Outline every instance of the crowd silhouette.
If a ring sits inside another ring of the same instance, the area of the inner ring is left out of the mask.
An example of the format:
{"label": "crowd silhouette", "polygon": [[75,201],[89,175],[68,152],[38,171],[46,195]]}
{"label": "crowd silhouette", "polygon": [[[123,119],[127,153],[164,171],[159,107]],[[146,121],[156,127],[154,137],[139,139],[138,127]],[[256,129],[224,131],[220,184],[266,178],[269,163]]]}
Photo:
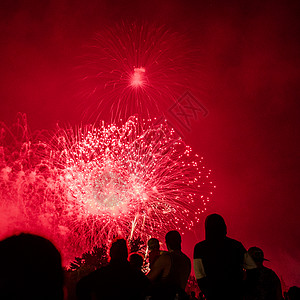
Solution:
{"label": "crowd silhouette", "polygon": [[10,237],[0,242],[0,254],[2,265],[2,269],[0,277],[0,299],[9,300],[17,299],[50,300],[74,299],[81,300],[119,299],[138,300],[219,300],[223,299],[234,300],[291,300],[300,299],[300,288],[295,286],[290,288],[283,297],[281,283],[275,272],[263,265],[266,259],[262,250],[257,247],[252,247],[246,250],[242,243],[227,236],[227,227],[223,217],[217,214],[210,214],[205,221],[205,240],[199,242],[195,245],[193,261],[195,275],[200,291],[192,291],[188,294],[186,289],[191,270],[191,261],[181,250],[181,237],[179,232],[175,230],[169,231],[165,237],[166,251],[160,250],[160,243],[158,239],[152,237],[148,242],[148,251],[147,258],[149,269],[145,269],[145,257],[140,253],[136,252],[129,255],[127,241],[121,238],[117,238],[112,242],[109,252],[110,259],[109,263],[82,277],[77,282],[73,293],[68,293],[66,287],[60,254],[53,244],[43,237],[25,233]]}

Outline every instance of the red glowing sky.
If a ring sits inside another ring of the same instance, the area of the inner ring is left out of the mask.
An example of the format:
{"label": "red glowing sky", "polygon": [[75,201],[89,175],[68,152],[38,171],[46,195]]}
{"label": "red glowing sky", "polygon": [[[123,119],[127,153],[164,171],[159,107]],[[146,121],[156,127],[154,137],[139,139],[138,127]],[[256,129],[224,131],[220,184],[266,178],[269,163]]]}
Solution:
{"label": "red glowing sky", "polygon": [[[0,96],[0,120],[10,124],[14,121],[17,111],[26,112],[31,129],[52,128],[57,122],[74,124],[80,122],[81,112],[75,102],[73,71],[83,47],[97,32],[124,20],[131,21],[158,22],[187,37],[195,48],[199,49],[199,57],[195,61],[195,70],[191,92],[208,111],[207,116],[192,121],[190,129],[182,131],[184,140],[197,152],[204,156],[207,166],[213,170],[213,180],[217,187],[208,213],[217,212],[223,215],[227,222],[229,235],[242,241],[247,248],[255,245],[261,247],[270,261],[267,265],[275,270],[289,286],[295,284],[300,285],[300,254],[298,183],[299,174],[298,139],[299,118],[298,113],[299,71],[299,4],[279,1],[188,1],[143,1],[131,1],[131,5],[119,0],[107,1],[15,1],[1,1],[0,7],[1,37],[0,56],[1,71]],[[192,233],[185,239],[184,250],[191,255],[194,244],[204,237],[203,224],[196,231],[196,237]],[[143,74],[137,73],[135,80],[139,81]]]}

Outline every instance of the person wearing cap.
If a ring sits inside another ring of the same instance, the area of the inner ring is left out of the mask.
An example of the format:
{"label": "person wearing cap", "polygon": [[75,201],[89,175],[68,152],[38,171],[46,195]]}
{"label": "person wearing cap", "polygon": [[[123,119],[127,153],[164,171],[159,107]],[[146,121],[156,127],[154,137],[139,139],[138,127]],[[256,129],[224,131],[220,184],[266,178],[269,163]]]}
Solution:
{"label": "person wearing cap", "polygon": [[210,214],[205,221],[205,240],[196,244],[194,250],[194,269],[196,278],[200,289],[204,294],[207,300],[217,300],[224,299],[239,300],[243,299],[243,268],[248,269],[254,269],[256,266],[252,259],[248,254],[241,242],[227,237],[227,227],[223,218],[223,217],[218,214]]}
{"label": "person wearing cap", "polygon": [[264,254],[261,248],[256,247],[252,247],[247,250],[249,254],[257,265],[257,269],[248,272],[246,281],[245,290],[245,300],[283,300],[281,285],[280,280],[274,271],[264,266],[264,261],[270,261],[264,258]]}

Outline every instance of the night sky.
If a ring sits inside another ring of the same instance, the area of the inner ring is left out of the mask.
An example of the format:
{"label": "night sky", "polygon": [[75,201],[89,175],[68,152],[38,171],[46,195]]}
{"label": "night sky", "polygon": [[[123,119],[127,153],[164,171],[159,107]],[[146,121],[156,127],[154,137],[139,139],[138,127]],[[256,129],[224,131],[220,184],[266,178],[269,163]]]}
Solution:
{"label": "night sky", "polygon": [[[181,128],[183,140],[204,158],[206,166],[212,170],[212,180],[217,187],[206,213],[220,213],[228,224],[228,236],[242,241],[246,248],[253,246],[261,247],[269,261],[264,264],[275,270],[288,286],[300,284],[299,183],[298,133],[299,123],[299,95],[300,3],[295,1],[178,1],[145,1],[97,0],[83,1],[78,0],[20,1],[0,1],[0,70],[0,121],[10,124],[14,122],[18,112],[26,113],[31,130],[51,129],[57,124],[77,124],[83,121],[74,72],[85,45],[89,44],[96,34],[123,21],[165,25],[171,31],[185,37],[197,55],[191,69],[191,79],[189,90],[195,98],[207,110],[207,115],[200,114],[197,119],[193,119],[189,128]],[[201,225],[184,238],[183,250],[191,256],[194,244],[204,237],[204,213]]]}

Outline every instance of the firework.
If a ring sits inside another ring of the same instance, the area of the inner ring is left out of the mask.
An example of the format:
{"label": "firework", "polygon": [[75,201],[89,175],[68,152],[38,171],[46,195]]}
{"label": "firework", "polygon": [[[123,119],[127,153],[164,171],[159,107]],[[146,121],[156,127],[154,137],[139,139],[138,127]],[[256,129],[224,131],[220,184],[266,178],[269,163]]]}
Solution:
{"label": "firework", "polygon": [[196,51],[191,51],[186,38],[179,34],[172,33],[163,26],[130,24],[123,24],[107,29],[97,35],[93,46],[87,47],[82,64],[78,69],[80,97],[80,101],[87,99],[85,106],[90,108],[86,113],[97,118],[102,113],[108,110],[113,120],[127,118],[131,115],[137,113],[148,116],[173,104],[184,91],[190,87],[191,80],[197,77],[198,68],[196,64]]}
{"label": "firework", "polygon": [[115,235],[148,237],[152,235],[162,237],[168,229],[176,227],[180,231],[189,230],[199,219],[200,213],[204,211],[212,189],[212,185],[208,178],[210,171],[205,169],[199,157],[193,153],[190,147],[186,146],[166,124],[152,125],[151,121],[140,122],[137,118],[131,118],[124,124],[120,126],[114,125],[80,128],[75,132],[71,130],[61,132],[57,136],[56,154],[54,159],[61,168],[61,174],[65,187],[64,200],[68,210],[68,220],[72,220],[72,225],[67,226],[74,228],[80,237],[89,236],[88,240],[93,244],[98,244],[105,239],[110,239]]}
{"label": "firework", "polygon": [[136,118],[131,118],[121,126],[114,125],[88,126],[75,129],[60,129],[50,138],[28,137],[25,126],[20,126],[23,130],[22,138],[14,145],[15,151],[8,149],[2,138],[1,177],[1,219],[6,216],[6,222],[1,225],[2,236],[24,230],[45,236],[53,240],[66,257],[72,258],[76,255],[90,250],[93,246],[103,244],[117,235],[147,238],[151,236],[163,237],[167,230],[175,228],[182,232],[192,227],[204,210],[213,188],[208,178],[210,171],[205,169],[200,158],[165,124],[152,125],[151,121],[141,121]]}

